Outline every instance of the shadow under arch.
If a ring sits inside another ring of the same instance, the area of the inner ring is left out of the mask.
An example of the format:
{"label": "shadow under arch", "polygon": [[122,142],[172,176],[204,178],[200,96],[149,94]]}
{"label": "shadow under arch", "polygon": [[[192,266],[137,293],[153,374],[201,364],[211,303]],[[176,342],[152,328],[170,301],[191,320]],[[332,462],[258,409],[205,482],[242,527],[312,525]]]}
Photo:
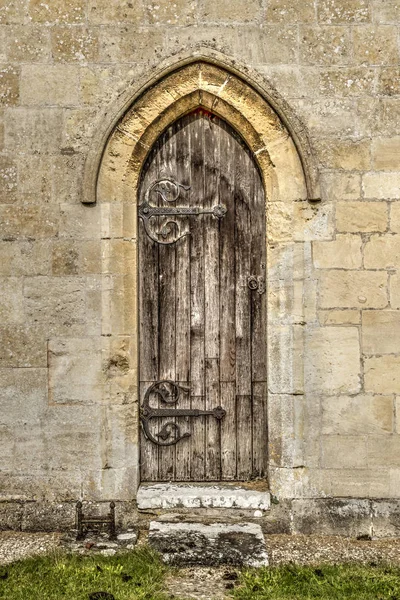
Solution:
{"label": "shadow under arch", "polygon": [[203,107],[224,119],[241,135],[253,153],[261,171],[268,201],[290,202],[300,200],[318,201],[320,196],[317,170],[308,138],[303,127],[288,105],[271,86],[267,91],[264,80],[254,74],[238,72],[237,66],[228,64],[229,60],[214,53],[183,58],[172,66],[160,70],[157,75],[143,83],[136,91],[129,89],[111,106],[102,118],[103,125],[99,133],[99,140],[86,160],[83,203],[114,201],[135,203],[140,172],[144,162],[152,146],[160,134],[173,122],[198,107]]}

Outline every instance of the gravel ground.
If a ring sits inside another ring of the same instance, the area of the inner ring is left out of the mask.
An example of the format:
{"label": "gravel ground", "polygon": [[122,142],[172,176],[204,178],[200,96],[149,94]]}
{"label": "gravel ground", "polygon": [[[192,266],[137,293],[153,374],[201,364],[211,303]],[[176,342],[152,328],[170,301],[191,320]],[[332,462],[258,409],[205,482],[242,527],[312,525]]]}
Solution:
{"label": "gravel ground", "polygon": [[[400,564],[400,539],[360,540],[329,536],[306,536],[272,535],[267,537],[267,546],[271,565],[290,563],[307,564],[342,562],[378,563],[385,562]],[[171,597],[198,600],[221,600],[227,597],[227,590],[232,587],[235,579],[235,570],[231,568],[193,568],[176,570],[166,581],[166,588]],[[62,534],[54,534],[11,532],[0,532],[0,564],[5,564],[29,556],[47,553],[60,548]]]}

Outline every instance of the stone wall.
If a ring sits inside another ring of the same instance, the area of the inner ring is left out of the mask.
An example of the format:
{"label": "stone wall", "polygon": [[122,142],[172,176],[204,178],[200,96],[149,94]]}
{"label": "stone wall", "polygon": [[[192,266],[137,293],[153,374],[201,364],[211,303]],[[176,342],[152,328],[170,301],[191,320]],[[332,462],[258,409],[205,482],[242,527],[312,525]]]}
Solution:
{"label": "stone wall", "polygon": [[112,123],[127,89],[137,92],[158,73],[190,55],[209,56],[241,71],[251,81],[261,82],[302,125],[318,167],[322,202],[314,205],[307,200],[270,202],[268,215],[270,334],[269,434],[271,491],[279,498],[400,498],[400,427],[396,417],[400,394],[400,275],[400,120],[399,3],[395,0],[171,0],[121,2],[114,0],[4,0],[0,5],[1,68],[0,83],[0,495],[3,500],[67,502],[82,496],[93,501],[134,499],[138,480],[138,433],[135,353],[135,235],[121,225],[135,221],[134,203],[82,205],[88,194],[86,159],[100,143],[104,122]]}

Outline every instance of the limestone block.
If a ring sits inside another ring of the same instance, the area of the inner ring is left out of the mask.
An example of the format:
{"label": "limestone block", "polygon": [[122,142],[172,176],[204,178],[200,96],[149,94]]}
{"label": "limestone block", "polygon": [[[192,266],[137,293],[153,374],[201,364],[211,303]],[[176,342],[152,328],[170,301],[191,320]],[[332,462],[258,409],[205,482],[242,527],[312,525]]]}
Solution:
{"label": "limestone block", "polygon": [[365,498],[372,497],[383,497],[387,494],[387,490],[389,485],[389,474],[388,470],[371,471],[365,468],[361,469],[330,469],[328,472],[331,478],[332,495],[339,497]]}
{"label": "limestone block", "polygon": [[386,98],[382,98],[379,108],[379,116],[376,122],[376,128],[378,135],[384,135],[389,136],[396,135],[400,135],[400,101],[398,97],[388,97]]}
{"label": "limestone block", "polygon": [[28,105],[53,105],[64,106],[77,104],[79,101],[79,93],[78,89],[79,81],[79,72],[78,67],[71,65],[59,65],[55,66],[47,65],[23,65],[21,76],[21,103]]}
{"label": "limestone block", "polygon": [[142,510],[173,509],[220,508],[242,510],[260,510],[265,511],[270,508],[270,493],[266,491],[256,490],[245,485],[237,484],[218,485],[182,483],[158,483],[154,484],[141,484],[137,494],[138,508]]}
{"label": "limestone block", "polygon": [[47,346],[45,333],[42,328],[35,324],[13,325],[2,326],[0,329],[0,368],[15,367],[47,367]]}
{"label": "limestone block", "polygon": [[386,231],[388,224],[388,207],[386,203],[382,202],[339,202],[336,207],[336,218],[337,228],[339,232],[351,232],[355,233],[362,232],[381,232]]}
{"label": "limestone block", "polygon": [[200,20],[209,21],[249,21],[256,20],[260,16],[261,6],[260,0],[249,0],[246,4],[246,10],[243,10],[243,5],[241,0],[221,0],[217,3],[212,0],[204,0],[200,14]]}
{"label": "limestone block", "polygon": [[393,396],[370,395],[360,394],[355,396],[342,396],[335,398],[323,398],[321,402],[322,410],[322,433],[326,435],[330,434],[351,435],[379,434],[392,433],[394,424]]}
{"label": "limestone block", "polygon": [[102,454],[104,450],[101,441],[101,430],[102,422],[100,409],[95,405],[75,404],[71,405],[65,404],[49,405],[42,419],[42,436],[49,451],[43,457],[43,465],[52,470],[73,471],[81,471],[81,477],[85,477],[89,470],[102,468]]}
{"label": "limestone block", "polygon": [[40,109],[31,108],[27,109],[18,107],[8,111],[5,126],[5,143],[6,147],[13,151],[20,152],[23,147],[25,153],[38,153],[42,154],[58,152],[61,144],[61,136],[63,128],[62,115],[61,109],[55,108],[46,108]]}
{"label": "limestone block", "polygon": [[357,310],[323,310],[318,312],[318,316],[321,326],[351,324],[356,325],[360,324],[361,318],[361,312]]}
{"label": "limestone block", "polygon": [[74,24],[81,23],[85,21],[86,4],[85,0],[51,0],[51,2],[45,3],[40,0],[29,0],[28,7],[30,19],[34,22],[46,24],[47,25],[51,23],[60,23],[64,24],[69,23]]}
{"label": "limestone block", "polygon": [[396,393],[400,393],[400,356],[387,355],[385,356],[365,358],[364,372],[365,390],[368,392],[385,394]]}
{"label": "limestone block", "polygon": [[342,393],[357,393],[360,389],[360,358],[359,335],[357,327],[332,327],[318,328],[310,332],[306,339],[305,374],[305,381],[308,389],[316,393],[335,394]]}
{"label": "limestone block", "polygon": [[6,65],[1,67],[0,68],[0,105],[7,106],[18,104],[19,98],[19,83],[20,69],[12,65]]}
{"label": "limestone block", "polygon": [[87,282],[85,277],[61,277],[26,277],[24,285],[25,307],[28,320],[35,323],[41,323],[47,331],[49,337],[53,335],[65,335],[69,336],[82,335],[88,328],[89,317],[86,310],[86,302]]}
{"label": "limestone block", "polygon": [[369,271],[352,271],[332,270],[322,272],[320,278],[320,308],[382,308],[386,307],[388,302],[387,295],[387,274],[383,272]]}
{"label": "limestone block", "polygon": [[12,276],[31,275],[45,275],[49,273],[50,267],[50,250],[51,240],[42,240],[40,241],[0,241],[0,276],[7,277]]}
{"label": "limestone block", "polygon": [[398,25],[400,18],[400,8],[397,0],[372,0],[372,6],[373,18],[375,22],[380,23],[392,23]]}
{"label": "limestone block", "polygon": [[360,96],[373,93],[375,74],[373,69],[362,68],[338,68],[322,70],[320,74],[320,90],[323,95],[332,96]]}
{"label": "limestone block", "polygon": [[356,63],[376,65],[384,65],[397,64],[399,59],[399,54],[397,42],[397,32],[395,27],[390,25],[375,25],[373,26],[365,26],[355,27],[353,31],[353,56]]}
{"label": "limestone block", "polygon": [[360,535],[370,535],[371,527],[370,502],[365,499],[336,499],[328,498],[326,499],[296,499],[293,503],[293,532],[308,535],[315,534],[317,531],[319,534],[340,535],[349,536],[355,538]]}
{"label": "limestone block", "polygon": [[338,469],[343,468],[347,469],[362,468],[367,464],[367,435],[321,435],[322,455],[322,465],[326,468],[333,468]]}
{"label": "limestone block", "polygon": [[[337,139],[333,139],[329,138],[328,140],[321,140],[318,144],[318,159],[323,166],[333,169],[341,169],[349,171],[358,170],[368,170],[370,167],[370,140],[352,141]],[[358,188],[356,199],[360,197],[360,192]]]}
{"label": "limestone block", "polygon": [[1,3],[0,9],[0,24],[25,23],[26,19],[26,2],[23,0],[6,0]]}
{"label": "limestone block", "polygon": [[99,46],[97,34],[95,30],[80,26],[70,27],[57,25],[52,28],[51,35],[51,49],[53,58],[57,62],[97,62],[99,54]]}
{"label": "limestone block", "polygon": [[103,26],[99,32],[99,53],[100,61],[105,63],[146,62],[150,60],[160,60],[162,55],[162,51],[164,44],[164,33],[158,29],[141,28],[139,29],[133,26],[125,25],[124,27],[118,26]]}
{"label": "limestone block", "polygon": [[293,207],[287,203],[279,202],[269,203],[267,215],[267,236],[270,242],[283,242],[292,240],[293,236]]}
{"label": "limestone block", "polygon": [[9,368],[7,369],[0,369],[0,378],[1,414],[0,419],[1,423],[11,426],[21,422],[35,423],[40,418],[47,405],[47,389],[48,385],[46,368]]}
{"label": "limestone block", "polygon": [[[319,87],[318,83],[318,69],[314,67],[287,65],[275,65],[277,66],[259,67],[260,71],[264,73],[267,80],[271,82],[278,91],[286,98],[302,98],[304,97],[313,98],[317,95]],[[296,6],[302,7],[296,1]]]}
{"label": "limestone block", "polygon": [[52,157],[51,177],[52,183],[52,193],[54,201],[58,204],[71,203],[77,204],[81,201],[82,195],[83,183],[84,165],[85,155],[78,153],[73,153],[71,149],[67,153]]}
{"label": "limestone block", "polygon": [[396,234],[386,234],[382,235],[372,235],[364,249],[364,266],[368,269],[384,269],[388,268],[395,269],[399,265],[400,255],[400,235]]}
{"label": "limestone block", "polygon": [[52,275],[76,275],[101,273],[101,252],[100,241],[76,242],[69,239],[64,241],[55,241],[52,248],[51,265]]}
{"label": "limestone block", "polygon": [[[303,64],[325,65],[344,64],[348,63],[350,48],[349,31],[348,27],[336,26],[323,26],[319,27],[311,26],[300,26],[300,62]],[[331,48],[335,49],[334,54]]]}
{"label": "limestone block", "polygon": [[46,204],[50,202],[52,194],[52,165],[55,159],[54,156],[33,154],[17,154],[18,182],[18,196],[24,204]]}
{"label": "limestone block", "polygon": [[23,278],[10,277],[4,278],[0,277],[0,322],[3,324],[23,323],[25,317],[24,313],[23,292]]}
{"label": "limestone block", "polygon": [[154,521],[150,522],[149,541],[151,546],[161,553],[165,562],[176,565],[187,565],[199,564],[211,566],[226,564],[259,567],[268,565],[268,559],[264,539],[260,525],[246,523],[234,524],[215,523],[206,525],[197,523],[164,523]]}
{"label": "limestone block", "polygon": [[134,23],[139,24],[144,22],[145,18],[145,11],[142,3],[140,2],[129,3],[109,2],[106,0],[90,0],[88,7],[88,18],[91,23],[99,25],[118,23]]}
{"label": "limestone block", "polygon": [[76,240],[81,240],[100,239],[100,205],[66,204],[61,206],[60,237],[69,238]]}
{"label": "limestone block", "polygon": [[384,95],[391,96],[400,94],[400,67],[396,66],[391,67],[385,67],[380,70],[378,82],[378,93]]}
{"label": "limestone block", "polygon": [[[374,532],[374,536],[381,538],[397,538],[400,533],[400,504],[399,500],[376,500],[372,501],[372,515]],[[382,495],[380,496],[384,498],[386,496]]]}
{"label": "limestone block", "polygon": [[[98,126],[96,110],[91,107],[79,108],[69,107],[65,109],[63,140],[64,151],[68,152],[72,156],[78,156],[87,152],[95,134],[95,128]],[[80,194],[79,201],[82,197]],[[77,196],[77,191],[74,195]]]}
{"label": "limestone block", "polygon": [[340,135],[344,137],[352,137],[357,135],[357,125],[353,113],[353,99],[349,97],[334,97],[322,96],[318,103],[317,113],[313,113],[309,127],[320,137],[327,135],[331,136],[336,135]]}
{"label": "limestone block", "polygon": [[366,173],[363,177],[363,187],[365,198],[392,199],[400,198],[400,173]]}
{"label": "limestone block", "polygon": [[16,200],[17,185],[18,169],[17,165],[12,158],[3,155],[0,159],[0,203],[11,204]]}
{"label": "limestone block", "polygon": [[394,354],[400,352],[398,340],[400,332],[400,312],[391,310],[382,311],[376,310],[371,311],[365,310],[362,316],[362,345],[363,353],[368,354]]}
{"label": "limestone block", "polygon": [[196,22],[200,15],[195,0],[176,0],[173,2],[159,2],[156,0],[152,0],[146,4],[145,2],[147,16],[150,23],[153,24],[163,25],[164,23],[185,26]]}
{"label": "limestone block", "polygon": [[313,0],[305,0],[300,3],[296,0],[287,0],[284,4],[279,0],[270,0],[267,6],[266,19],[268,23],[272,22],[285,23],[308,23],[316,21],[315,13],[315,9]]}
{"label": "limestone block", "polygon": [[76,339],[71,338],[67,339],[49,339],[48,352],[49,384],[49,402],[57,404],[95,404],[102,402],[102,389],[104,378],[102,371],[102,355],[101,338],[84,338]]}
{"label": "limestone block", "polygon": [[361,247],[362,241],[360,236],[352,235],[342,235],[338,234],[335,240],[331,241],[317,241],[313,242],[313,260],[315,268],[330,268],[357,269],[361,267],[362,259]]}
{"label": "limestone block", "polygon": [[50,35],[48,29],[35,25],[29,25],[25,24],[10,27],[7,31],[7,57],[10,62],[20,63],[32,62],[36,63],[43,62],[49,62],[50,58]]}
{"label": "limestone block", "polygon": [[389,494],[391,498],[399,498],[400,496],[400,469],[390,469],[389,472],[390,481],[389,488]]}
{"label": "limestone block", "polygon": [[369,22],[370,20],[369,0],[323,0],[319,5],[317,10],[318,16],[318,20],[322,23],[329,24],[354,22],[355,23],[362,23]]}
{"label": "limestone block", "polygon": [[400,467],[400,435],[396,434],[393,434],[389,436],[369,436],[367,444],[368,446],[368,464],[369,468],[386,467],[390,466],[395,467]]}
{"label": "limestone block", "polygon": [[268,458],[271,465],[291,468],[293,465],[295,437],[294,412],[294,396],[279,394],[268,394],[268,421],[271,425],[268,438]]}
{"label": "limestone block", "polygon": [[390,229],[396,233],[400,233],[400,202],[393,202],[390,206],[391,215],[390,224]]}
{"label": "limestone block", "polygon": [[360,198],[361,194],[361,176],[355,173],[331,172],[327,172],[321,174],[321,185],[324,195],[323,197],[330,202],[349,200],[356,200]]}
{"label": "limestone block", "polygon": [[398,274],[396,273],[390,277],[390,293],[391,307],[395,309],[400,309],[400,278]]}
{"label": "limestone block", "polygon": [[375,170],[400,170],[400,136],[396,137],[388,138],[377,138],[372,141],[372,165]]}
{"label": "limestone block", "polygon": [[331,240],[334,234],[334,206],[330,203],[324,203],[323,205],[313,206],[307,201],[295,203],[293,211],[294,215],[294,229],[293,234],[295,241]]}

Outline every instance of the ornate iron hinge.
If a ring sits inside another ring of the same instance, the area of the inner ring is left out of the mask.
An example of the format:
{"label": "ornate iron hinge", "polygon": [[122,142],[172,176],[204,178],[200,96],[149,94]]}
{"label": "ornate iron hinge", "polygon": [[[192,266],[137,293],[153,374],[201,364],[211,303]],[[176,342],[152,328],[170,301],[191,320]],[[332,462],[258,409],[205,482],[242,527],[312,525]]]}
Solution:
{"label": "ornate iron hinge", "polygon": [[141,421],[144,432],[148,440],[158,445],[165,446],[169,446],[177,444],[180,440],[190,437],[190,433],[186,432],[182,434],[180,426],[176,422],[172,421],[165,423],[160,431],[156,434],[157,438],[151,434],[149,424],[150,420],[155,418],[176,417],[198,417],[208,415],[212,416],[218,420],[222,420],[226,416],[226,412],[220,405],[211,410],[164,408],[157,409],[150,406],[150,398],[152,394],[157,395],[166,405],[174,405],[178,402],[181,392],[187,392],[190,390],[170,380],[162,380],[152,384],[146,391],[141,411]]}
{"label": "ornate iron hinge", "polygon": [[[180,190],[189,190],[191,186],[185,186],[167,178],[153,182],[146,191],[144,202],[138,206],[138,216],[142,219],[145,230],[148,236],[154,241],[163,245],[167,245],[175,243],[190,233],[180,233],[179,223],[175,219],[170,218],[164,223],[159,231],[153,231],[150,225],[150,218],[157,217],[198,216],[204,214],[210,214],[219,219],[223,218],[228,210],[221,203],[210,208],[188,207],[155,206],[150,203],[150,194],[153,192],[157,193],[165,202],[174,202],[180,197]],[[165,239],[160,241],[160,236]],[[166,240],[172,235],[172,239]]]}

